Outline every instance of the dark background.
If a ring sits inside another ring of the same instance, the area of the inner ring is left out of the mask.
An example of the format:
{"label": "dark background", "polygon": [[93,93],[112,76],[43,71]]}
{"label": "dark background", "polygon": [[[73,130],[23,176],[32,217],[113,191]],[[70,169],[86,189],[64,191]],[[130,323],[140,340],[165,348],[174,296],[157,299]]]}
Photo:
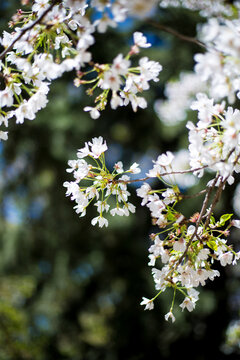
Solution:
{"label": "dark background", "polygon": [[[93,104],[93,99],[85,95],[86,88],[75,88],[73,84],[74,74],[68,74],[51,85],[48,106],[38,114],[33,122],[27,120],[20,127],[12,121],[9,127],[9,141],[0,143],[0,305],[0,360],[101,360],[131,360],[172,359],[179,358],[200,360],[207,359],[238,359],[239,353],[240,327],[237,322],[239,318],[239,267],[220,268],[221,276],[201,289],[200,299],[193,313],[182,312],[178,305],[183,299],[177,297],[174,312],[177,321],[173,324],[164,321],[164,314],[168,312],[171,302],[171,293],[164,293],[156,302],[154,311],[146,311],[139,305],[143,295],[150,298],[155,294],[151,271],[147,264],[148,260],[149,234],[154,230],[147,208],[141,208],[133,186],[131,200],[137,207],[137,213],[128,218],[112,218],[108,229],[100,229],[90,225],[95,209],[88,209],[86,217],[79,219],[62,185],[64,181],[70,181],[71,177],[66,171],[68,159],[75,159],[76,151],[94,136],[104,136],[110,148],[106,155],[109,167],[121,159],[126,166],[136,161],[146,170],[151,167],[151,161],[160,153],[168,150],[175,151],[187,145],[185,122],[173,128],[164,127],[154,112],[153,105],[155,100],[164,97],[164,83],[171,78],[177,77],[180,71],[193,69],[193,53],[203,51],[196,45],[184,42],[160,31],[141,19],[130,19],[116,30],[111,30],[102,35],[96,35],[96,44],[92,47],[93,59],[99,63],[110,62],[118,53],[128,53],[133,31],[142,31],[153,44],[152,48],[142,51],[141,56],[145,55],[163,65],[160,81],[145,94],[149,104],[148,109],[133,113],[129,106],[114,111],[108,108],[98,120],[93,120],[82,110],[84,106]],[[195,36],[196,23],[206,21],[194,13],[176,9],[158,10],[153,15],[154,20],[189,36]],[[14,12],[21,4],[17,1],[0,1],[0,28],[7,30],[7,23]],[[227,189],[216,212],[231,212],[232,189]],[[185,214],[200,209],[200,199],[193,202],[184,204]],[[238,243],[239,231],[231,241]],[[196,115],[191,113],[188,118],[195,119]],[[235,323],[235,329],[228,326]]]}

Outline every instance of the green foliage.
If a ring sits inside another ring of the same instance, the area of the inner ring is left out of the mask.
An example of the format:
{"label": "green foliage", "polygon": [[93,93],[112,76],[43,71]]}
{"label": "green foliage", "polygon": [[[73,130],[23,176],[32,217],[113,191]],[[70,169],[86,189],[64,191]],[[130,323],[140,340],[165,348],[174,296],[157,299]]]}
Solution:
{"label": "green foliage", "polygon": [[219,225],[222,226],[224,226],[227,221],[234,215],[232,214],[225,214],[221,216],[219,221]]}

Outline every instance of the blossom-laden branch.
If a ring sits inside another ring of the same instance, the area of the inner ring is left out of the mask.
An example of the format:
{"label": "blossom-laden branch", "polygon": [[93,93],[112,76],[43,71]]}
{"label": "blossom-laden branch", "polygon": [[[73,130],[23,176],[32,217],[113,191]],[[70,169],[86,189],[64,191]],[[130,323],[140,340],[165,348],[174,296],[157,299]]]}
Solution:
{"label": "blossom-laden branch", "polygon": [[[232,225],[239,227],[239,220],[229,221],[233,214],[224,214],[217,222],[213,216],[213,212],[227,183],[231,185],[234,181],[233,172],[239,172],[239,161],[240,155],[239,150],[240,134],[239,130],[240,114],[239,110],[234,111],[230,106],[226,111],[221,104],[214,105],[213,100],[208,99],[205,95],[199,93],[197,101],[191,106],[198,111],[199,121],[196,126],[191,123],[187,125],[189,129],[189,139],[190,165],[196,176],[203,176],[204,170],[194,171],[196,164],[206,165],[206,169],[217,172],[215,178],[208,183],[206,194],[200,212],[187,219],[179,214],[178,226],[170,224],[166,221],[161,223],[160,217],[151,203],[151,198],[147,196],[149,189],[144,193],[139,193],[143,198],[144,203],[152,210],[152,216],[157,218],[155,223],[167,229],[151,236],[154,243],[149,249],[150,266],[154,266],[159,257],[164,265],[161,270],[154,268],[152,269],[156,289],[159,293],[152,299],[143,298],[142,304],[147,309],[152,309],[154,299],[168,287],[173,288],[175,298],[176,289],[186,296],[181,306],[192,312],[198,299],[198,293],[195,288],[200,284],[205,285],[207,279],[211,280],[220,275],[218,271],[212,269],[213,262],[218,260],[222,266],[236,262],[240,257],[240,253],[236,253],[223,237],[229,236],[229,230]],[[154,177],[159,171],[159,167],[162,156],[155,163],[154,167],[150,172]],[[172,305],[165,319],[175,321]],[[216,193],[210,203],[210,197],[215,187],[217,187]],[[161,239],[162,234],[166,231],[168,235]],[[171,159],[169,154],[168,159],[170,165]]]}
{"label": "blossom-laden branch", "polygon": [[[9,119],[15,118],[17,124],[22,124],[25,119],[31,120],[35,119],[37,112],[46,106],[48,101],[47,96],[49,90],[50,82],[59,77],[65,72],[77,69],[91,59],[91,55],[86,50],[91,43],[84,41],[81,45],[73,46],[72,39],[76,36],[74,32],[69,29],[68,25],[69,21],[70,9],[58,4],[56,0],[50,3],[48,0],[38,0],[33,5],[31,12],[24,12],[19,10],[17,14],[13,18],[11,25],[15,27],[12,33],[4,31],[1,43],[5,49],[1,55],[2,61],[0,60],[1,83],[0,100],[0,125],[8,126]],[[7,140],[7,132],[0,131],[0,138]]]}
{"label": "blossom-laden branch", "polygon": [[[152,299],[143,298],[142,304],[149,310],[153,308],[155,299],[168,288],[173,289],[173,302],[165,318],[174,321],[173,308],[177,290],[185,297],[180,307],[193,311],[199,294],[195,288],[219,276],[219,272],[211,268],[216,260],[223,266],[237,261],[240,257],[226,241],[231,226],[240,227],[240,220],[231,220],[233,214],[223,214],[219,220],[215,219],[213,212],[226,185],[234,182],[234,173],[240,172],[240,111],[229,107],[225,110],[225,102],[214,104],[214,100],[227,98],[231,104],[240,93],[239,71],[239,20],[225,21],[224,17],[234,18],[234,11],[239,15],[239,6],[230,7],[222,0],[215,6],[212,0],[204,0],[204,7],[196,0],[148,0],[118,0],[111,2],[93,0],[91,9],[87,0],[64,0],[60,1],[35,0],[31,12],[18,11],[11,24],[14,29],[12,33],[4,32],[0,42],[4,49],[0,56],[0,125],[8,126],[9,119],[15,118],[17,123],[23,123],[25,119],[34,120],[37,112],[46,106],[50,83],[68,71],[76,70],[75,86],[86,84],[91,86],[87,92],[91,96],[97,88],[101,93],[94,99],[94,105],[84,108],[96,120],[109,102],[112,109],[131,104],[134,111],[147,106],[146,99],[138,95],[149,88],[149,81],[157,82],[162,68],[160,64],[145,57],[141,58],[137,66],[132,66],[131,59],[140,52],[140,48],[147,48],[151,45],[140,31],[133,34],[133,45],[127,54],[118,54],[110,65],[94,63],[89,49],[94,42],[94,32],[104,33],[109,26],[114,27],[130,14],[145,16],[158,3],[161,7],[180,6],[200,11],[202,16],[221,15],[221,19],[211,19],[202,28],[199,40],[179,33],[168,27],[154,23],[150,19],[151,24],[183,40],[194,43],[207,49],[206,53],[196,55],[195,75],[190,75],[190,82],[198,86],[188,88],[186,99],[177,102],[172,112],[167,107],[168,118],[178,117],[181,121],[190,105],[189,97],[197,93],[197,100],[191,104],[191,110],[198,110],[198,123],[188,122],[189,138],[189,148],[187,152],[190,168],[178,169],[174,163],[175,156],[170,152],[160,155],[144,178],[131,180],[129,174],[138,174],[141,170],[136,162],[124,171],[122,161],[117,162],[112,171],[107,168],[105,158],[107,145],[102,137],[94,138],[78,151],[76,160],[70,160],[68,172],[73,174],[74,181],[65,182],[66,194],[76,203],[74,208],[82,218],[91,202],[96,206],[98,215],[91,220],[92,225],[108,226],[108,215],[127,216],[135,211],[135,207],[129,200],[128,185],[139,181],[144,182],[136,193],[142,200],[141,204],[149,209],[153,224],[158,229],[150,237],[153,242],[149,249],[149,266],[153,267],[152,271],[157,293]],[[182,194],[179,188],[182,177],[193,183],[207,172],[214,175],[206,188],[193,195]],[[188,218],[175,207],[179,201],[206,194],[200,211]],[[152,178],[160,181],[162,188],[155,190],[146,182]],[[102,14],[101,18],[93,22],[87,13],[93,9]],[[7,132],[0,130],[0,139],[7,140]],[[184,76],[184,81],[189,84],[189,77]],[[86,71],[86,64],[91,68]]]}
{"label": "blossom-laden branch", "polygon": [[[181,170],[175,169],[174,161],[175,157],[171,152],[159,155],[145,178],[131,179],[127,175],[140,173],[139,165],[134,163],[128,170],[124,171],[122,162],[115,163],[112,173],[107,169],[104,154],[108,147],[102,137],[95,138],[77,153],[78,160],[70,160],[68,172],[73,172],[74,181],[63,183],[67,190],[66,195],[76,202],[75,210],[83,217],[86,213],[86,208],[91,202],[95,202],[99,215],[91,220],[93,225],[108,226],[107,214],[125,216],[135,212],[135,206],[127,201],[130,195],[127,186],[132,183],[138,181],[144,182],[137,191],[137,195],[142,198],[142,205],[147,206],[150,211],[153,223],[159,230],[150,236],[153,243],[149,249],[149,266],[153,267],[152,271],[156,289],[159,293],[152,299],[143,298],[142,304],[147,309],[151,310],[154,305],[153,301],[164,291],[168,288],[172,288],[175,296],[177,290],[186,297],[180,307],[193,311],[199,296],[196,288],[200,285],[204,286],[208,279],[212,280],[221,274],[216,270],[212,269],[214,262],[219,261],[222,266],[236,262],[240,257],[240,253],[235,252],[225,239],[229,234],[229,230],[233,225],[239,227],[240,220],[231,220],[233,214],[223,214],[217,222],[212,214],[226,185],[234,182],[233,172],[239,172],[240,166],[240,126],[240,111],[234,110],[230,107],[226,109],[200,94],[197,101],[192,106],[198,110],[199,120],[197,124],[188,123],[189,135],[189,157],[190,169]],[[178,177],[189,176],[190,171],[197,177],[201,177],[209,170],[216,173],[214,178],[208,182],[207,187],[193,196],[205,195],[200,212],[194,214],[188,218],[175,208],[182,199],[187,199],[193,197],[182,195],[177,184]],[[145,181],[155,178],[168,187],[155,190]],[[165,319],[171,318],[174,322],[173,308],[173,303]],[[159,260],[163,263],[161,270],[155,267]],[[86,162],[86,157],[91,158],[91,162]]]}
{"label": "blossom-laden branch", "polygon": [[[95,42],[93,35],[94,31],[105,32],[108,26],[101,27],[103,21],[106,17],[106,8],[96,4],[96,11],[100,7],[104,17],[100,20],[91,22],[87,10],[91,10],[86,1],[77,1],[65,0],[59,3],[60,1],[36,0],[32,7],[32,11],[28,12],[18,11],[10,25],[15,28],[12,33],[4,32],[0,43],[5,49],[0,55],[1,90],[0,95],[0,125],[8,126],[9,119],[15,118],[17,124],[22,124],[25,119],[34,120],[37,112],[46,106],[48,101],[47,96],[51,82],[69,71],[76,70],[77,76],[73,82],[77,87],[83,84],[94,84],[87,92],[91,96],[96,88],[100,89],[101,93],[95,98],[95,106],[87,106],[84,110],[89,112],[92,118],[97,119],[100,115],[100,111],[104,110],[109,101],[112,109],[130,104],[135,112],[139,107],[143,109],[147,107],[147,103],[144,97],[138,95],[148,89],[150,80],[158,81],[158,76],[162,68],[160,64],[145,57],[141,58],[138,66],[133,67],[130,60],[132,56],[138,54],[141,48],[147,48],[151,46],[146,37],[138,31],[133,34],[134,42],[129,53],[124,57],[122,53],[115,57],[112,64],[95,64],[89,51],[90,46]],[[7,132],[0,131],[0,139],[7,140]],[[82,70],[87,63],[91,69],[87,71]],[[112,12],[117,4],[112,4]]]}
{"label": "blossom-laden branch", "polygon": [[14,38],[12,41],[5,49],[0,55],[0,61],[4,59],[4,58],[13,48],[16,43],[21,40],[21,39],[27,32],[31,30],[38,24],[40,24],[45,17],[59,1],[60,0],[52,0],[52,2],[40,15],[36,20],[31,22],[26,26],[23,27],[18,35],[14,37]]}

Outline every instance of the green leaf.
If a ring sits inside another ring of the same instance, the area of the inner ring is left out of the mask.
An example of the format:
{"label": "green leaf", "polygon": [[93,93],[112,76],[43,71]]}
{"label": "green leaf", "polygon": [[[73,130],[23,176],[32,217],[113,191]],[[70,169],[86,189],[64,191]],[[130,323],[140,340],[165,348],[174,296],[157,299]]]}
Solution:
{"label": "green leaf", "polygon": [[226,214],[222,215],[219,222],[220,226],[226,225],[225,224],[225,222],[229,220],[233,215],[234,214]]}
{"label": "green leaf", "polygon": [[176,194],[179,194],[180,192],[179,188],[176,184],[175,186],[174,184],[173,189]]}
{"label": "green leaf", "polygon": [[175,221],[176,219],[176,215],[171,212],[171,210],[169,210],[167,214],[167,220],[170,221]]}
{"label": "green leaf", "polygon": [[217,251],[218,248],[216,242],[214,240],[210,240],[207,242],[207,246],[211,249],[215,251]]}
{"label": "green leaf", "polygon": [[215,219],[212,215],[210,218],[210,224],[215,225]]}

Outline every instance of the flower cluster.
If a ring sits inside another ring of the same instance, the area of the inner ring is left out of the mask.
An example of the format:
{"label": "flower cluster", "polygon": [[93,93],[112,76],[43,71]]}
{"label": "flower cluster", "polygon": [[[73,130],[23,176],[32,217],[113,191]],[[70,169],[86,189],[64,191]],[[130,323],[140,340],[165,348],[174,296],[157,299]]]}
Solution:
{"label": "flower cluster", "polygon": [[[110,213],[110,215],[129,216],[129,214],[135,212],[135,206],[127,200],[130,194],[127,189],[127,185],[130,181],[130,177],[126,174],[137,174],[141,171],[137,163],[132,164],[128,170],[123,170],[123,165],[121,161],[117,162],[114,166],[113,172],[111,174],[106,166],[104,152],[108,149],[106,142],[101,136],[93,138],[91,142],[85,143],[85,147],[78,150],[77,156],[78,160],[70,160],[68,164],[70,167],[66,172],[73,173],[74,181],[63,183],[67,190],[66,195],[71,196],[71,200],[76,202],[74,209],[81,217],[86,215],[86,209],[90,203],[94,202],[97,208],[98,216],[92,219],[92,226],[98,223],[99,227],[108,226],[108,220],[102,215],[105,213]],[[84,159],[89,159],[89,162]]]}
{"label": "flower cluster", "polygon": [[[20,11],[13,19],[12,26],[15,26],[12,33],[4,32],[1,41],[1,45],[6,49],[1,55],[2,60],[5,54],[5,61],[0,61],[1,82],[0,101],[0,125],[4,124],[7,128],[9,119],[15,118],[17,123],[23,123],[24,119],[33,120],[37,112],[46,106],[50,82],[59,77],[65,72],[80,68],[86,62],[90,61],[91,55],[86,50],[93,42],[88,25],[81,27],[81,34],[77,29],[76,34],[71,30],[69,18],[70,14],[70,10],[61,5],[52,5],[46,0],[38,0],[34,3],[31,14]],[[80,38],[75,47],[71,39],[76,36]],[[78,8],[78,16],[82,18],[83,23],[84,19],[80,14],[83,8]],[[18,28],[18,23],[24,24]]]}
{"label": "flower cluster", "polygon": [[[226,0],[217,0],[219,1],[211,0],[200,0],[202,1],[194,0],[160,0],[160,4],[159,5],[164,8],[169,7],[184,7],[190,10],[199,11],[201,15],[206,17],[211,16],[219,16],[217,15],[226,16],[231,16],[234,14],[233,7],[229,4],[224,1]],[[238,2],[236,0],[233,5],[238,6]]]}
{"label": "flower cluster", "polygon": [[240,170],[240,152],[239,148],[240,140],[240,111],[231,107],[224,110],[224,103],[220,104],[214,104],[214,100],[209,98],[204,94],[199,93],[197,96],[197,101],[193,102],[191,108],[198,111],[198,115],[199,121],[195,126],[192,122],[188,122],[187,127],[189,130],[189,138],[190,164],[192,169],[201,168],[200,170],[195,172],[200,178],[203,174],[204,170],[203,168],[206,167],[220,174],[231,185],[234,181],[233,174],[234,170],[237,174]]}
{"label": "flower cluster", "polygon": [[208,89],[206,85],[196,73],[191,72],[187,73],[185,72],[180,74],[179,80],[172,80],[167,83],[165,87],[165,92],[166,100],[157,100],[154,107],[156,113],[161,121],[168,126],[173,126],[185,120],[191,104],[195,97],[197,92],[204,92]]}
{"label": "flower cluster", "polygon": [[[26,12],[19,10],[12,20],[11,25],[14,29],[11,33],[4,31],[0,42],[5,50],[0,55],[1,90],[0,95],[0,125],[8,126],[8,119],[16,118],[16,124],[23,123],[25,119],[32,120],[36,117],[36,113],[47,105],[50,82],[73,70],[77,71],[76,85],[95,82],[94,88],[87,90],[90,95],[96,87],[104,91],[96,99],[97,106],[85,108],[94,119],[100,116],[99,110],[105,109],[109,92],[112,91],[111,106],[114,110],[119,106],[131,104],[134,111],[139,107],[146,108],[147,104],[145,99],[136,94],[148,89],[150,80],[158,81],[158,75],[162,68],[160,64],[150,60],[146,57],[141,58],[137,67],[131,67],[130,57],[139,52],[139,48],[146,48],[150,46],[145,36],[138,32],[134,33],[134,45],[125,59],[121,53],[114,59],[112,65],[106,64],[100,65],[92,63],[92,70],[85,72],[80,71],[92,58],[89,48],[95,41],[93,34],[97,31],[105,32],[108,26],[116,26],[118,21],[123,21],[128,12],[134,12],[138,7],[139,0],[131,3],[117,1],[113,3],[94,0],[91,8],[102,13],[100,19],[91,22],[88,12],[89,6],[88,2],[83,0],[79,1],[65,0],[59,4],[45,0],[36,0],[32,7],[32,11]],[[96,79],[89,81],[81,78],[90,73],[98,74]],[[7,140],[7,131],[0,131],[0,139]],[[113,15],[113,19],[107,15],[110,10]],[[154,6],[149,1],[147,8]]]}
{"label": "flower cluster", "polygon": [[[173,288],[173,301],[169,312],[165,315],[165,319],[175,321],[173,313],[173,308],[176,291],[178,291],[185,297],[180,306],[184,311],[185,307],[189,312],[193,310],[199,297],[199,293],[196,289],[199,285],[204,286],[207,280],[212,280],[220,275],[219,271],[212,268],[214,263],[218,261],[222,267],[228,264],[235,264],[240,257],[240,252],[236,253],[227,242],[226,238],[229,234],[229,229],[233,226],[240,227],[240,220],[231,220],[232,214],[225,214],[216,222],[212,212],[215,205],[226,182],[226,180],[218,173],[206,190],[195,195],[199,196],[206,192],[205,198],[200,212],[196,213],[189,218],[187,218],[181,213],[175,209],[175,205],[184,198],[176,185],[160,190],[152,190],[148,184],[144,183],[137,191],[138,196],[142,197],[142,205],[146,205],[149,208],[153,222],[160,230],[150,235],[152,243],[149,249],[149,261],[148,265],[152,267],[152,272],[157,295],[151,299],[143,297],[141,304],[145,306],[145,309],[151,310],[154,306],[154,300],[163,292],[168,288]],[[163,183],[167,172],[174,174],[174,168],[170,168],[174,156],[170,152],[160,155],[155,163],[153,169],[149,171],[149,175],[158,177]],[[218,189],[215,194],[210,208],[207,207],[210,195],[213,191],[217,183]],[[159,269],[155,266],[162,264]]]}
{"label": "flower cluster", "polygon": [[[150,210],[154,223],[162,230],[150,236],[153,243],[149,249],[149,266],[155,266],[158,257],[163,265],[161,269],[153,268],[152,273],[158,294],[152,299],[143,298],[142,304],[147,309],[152,310],[154,299],[168,287],[174,288],[174,299],[177,289],[186,297],[180,307],[184,309],[193,310],[198,299],[198,293],[195,288],[220,275],[217,270],[211,269],[215,261],[219,261],[222,267],[228,264],[235,264],[240,257],[240,252],[236,253],[227,243],[226,238],[229,234],[229,230],[231,226],[239,227],[239,220],[229,221],[233,214],[224,214],[217,222],[213,215],[213,210],[227,182],[230,186],[234,181],[234,172],[240,172],[239,131],[240,111],[231,107],[225,108],[225,103],[217,104],[204,93],[197,93],[197,99],[191,104],[191,110],[198,110],[198,121],[195,126],[191,121],[186,125],[189,130],[189,148],[190,166],[194,175],[202,178],[205,168],[217,174],[207,185],[206,194],[201,211],[186,219],[184,215],[176,212],[174,208],[175,203],[184,197],[173,184],[173,175],[177,172],[172,165],[174,157],[170,152],[160,155],[147,175],[151,177],[156,177],[163,181],[167,174],[172,187],[165,190],[158,190],[154,192],[146,183],[137,191],[138,195],[143,198],[142,205],[146,205]],[[170,319],[175,322],[172,303],[169,313],[165,315],[166,320]],[[210,195],[215,187],[218,187],[209,209],[207,206]],[[170,198],[166,201],[165,194],[170,194]],[[162,193],[162,200],[156,193]],[[169,207],[168,203],[174,205]]]}
{"label": "flower cluster", "polygon": [[220,20],[216,18],[211,18],[208,23],[203,25],[199,37],[206,45],[208,50],[204,53],[195,55],[195,62],[196,60],[195,70],[201,80],[207,83],[209,88],[209,95],[218,101],[223,98],[227,98],[230,103],[232,103],[236,100],[235,93],[239,98],[240,88],[239,76],[240,74],[239,58],[240,52],[239,48],[240,24],[240,20],[222,20],[220,23]]}
{"label": "flower cluster", "polygon": [[[215,17],[210,18],[207,23],[198,28],[198,37],[207,51],[203,53],[197,53],[194,57],[195,62],[194,73],[181,73],[179,81],[170,81],[165,88],[166,101],[158,100],[155,104],[155,110],[161,121],[168,125],[174,125],[186,118],[189,109],[194,96],[199,92],[205,93],[216,101],[226,99],[231,104],[235,102],[236,98],[240,96],[240,86],[239,77],[240,73],[239,58],[239,46],[238,44],[240,24],[238,17],[231,20]],[[208,7],[205,2],[199,2],[189,1],[183,2],[173,1],[171,6],[185,6],[191,9],[198,9],[202,8],[206,12]],[[223,16],[224,12],[217,6],[228,8],[228,4],[211,1],[207,1],[214,11],[210,15],[217,15],[219,11]],[[231,9],[235,9],[232,17],[239,13],[239,3],[236,2]],[[162,2],[160,6],[170,6],[171,1]]]}
{"label": "flower cluster", "polygon": [[[153,162],[153,168],[149,170],[145,179],[158,178],[162,183],[167,184],[166,188],[155,190],[145,181],[137,191],[137,195],[142,199],[141,205],[149,208],[153,224],[160,230],[150,235],[152,243],[149,249],[149,261],[148,265],[152,267],[152,272],[157,294],[154,298],[148,299],[144,297],[141,303],[147,309],[153,309],[155,299],[168,288],[173,289],[173,303],[165,318],[174,321],[173,308],[176,291],[184,295],[184,299],[180,306],[184,310],[192,311],[195,307],[199,293],[196,289],[199,285],[204,286],[207,280],[211,280],[220,275],[218,270],[213,269],[213,265],[217,260],[222,267],[231,264],[235,264],[240,257],[240,252],[236,253],[227,242],[226,238],[229,234],[229,229],[233,226],[240,228],[240,220],[231,220],[233,214],[223,214],[218,221],[213,217],[213,210],[226,183],[232,175],[224,176],[220,169],[215,169],[216,175],[208,185],[206,190],[192,196],[199,196],[205,193],[205,198],[201,210],[188,218],[181,212],[176,209],[176,205],[187,196],[181,193],[175,182],[175,176],[189,175],[190,171],[197,174],[200,168],[181,170],[176,169],[174,153],[168,152],[158,156],[157,160]],[[81,217],[85,215],[87,206],[93,202],[97,209],[98,215],[91,220],[92,225],[108,226],[108,220],[104,213],[112,215],[127,216],[135,211],[135,206],[128,201],[129,193],[127,187],[131,180],[127,173],[137,174],[141,171],[135,162],[129,169],[124,171],[122,162],[115,163],[112,173],[107,169],[104,154],[108,147],[103,137],[94,138],[77,152],[78,160],[69,160],[67,172],[73,173],[74,181],[63,183],[67,189],[66,194],[77,204],[73,207]],[[217,189],[209,209],[208,206],[210,197],[217,185]],[[221,124],[224,132],[225,127]],[[201,170],[206,169],[203,165]],[[160,268],[155,267],[161,264]],[[218,163],[222,163],[221,158]]]}
{"label": "flower cluster", "polygon": [[[149,266],[155,266],[156,260],[159,259],[163,265],[161,269],[153,267],[152,271],[156,289],[158,291],[158,295],[169,287],[179,291],[185,296],[184,302],[180,305],[184,310],[185,306],[189,311],[193,310],[198,299],[195,295],[199,293],[194,289],[200,285],[204,286],[208,279],[212,280],[221,273],[211,268],[214,261],[219,261],[222,266],[229,264],[235,264],[240,257],[240,253],[235,253],[227,243],[223,236],[228,234],[228,230],[231,224],[223,231],[222,228],[227,220],[231,215],[226,214],[217,223],[213,217],[208,228],[204,227],[204,223],[199,223],[200,214],[198,213],[191,219],[187,220],[182,216],[181,221],[175,222],[167,236],[160,238],[163,231],[149,236],[153,242],[149,249]],[[152,303],[155,298],[148,301]],[[164,227],[170,224],[165,223]],[[146,305],[144,301],[142,304]]]}
{"label": "flower cluster", "polygon": [[101,94],[96,97],[95,102],[96,103],[95,107],[88,106],[84,108],[85,111],[89,111],[92,118],[95,119],[100,116],[100,111],[105,109],[108,101],[109,93],[111,90],[111,97],[110,104],[112,109],[115,109],[120,106],[132,105],[132,109],[136,112],[138,107],[143,109],[147,107],[147,103],[145,99],[137,94],[149,89],[149,83],[152,79],[155,83],[159,80],[158,77],[162,67],[158,62],[152,61],[145,57],[141,58],[138,66],[132,67],[130,60],[129,60],[132,55],[139,53],[139,48],[147,48],[152,45],[147,42],[146,36],[139,32],[135,32],[133,35],[134,43],[129,53],[125,57],[121,54],[114,58],[112,65],[96,65],[93,70],[96,74],[96,78],[89,80],[82,80],[83,76],[89,74],[89,72],[79,74],[78,78],[75,79],[75,83],[78,87],[82,83],[95,83],[93,87],[86,92],[92,95],[95,89],[101,89]]}

